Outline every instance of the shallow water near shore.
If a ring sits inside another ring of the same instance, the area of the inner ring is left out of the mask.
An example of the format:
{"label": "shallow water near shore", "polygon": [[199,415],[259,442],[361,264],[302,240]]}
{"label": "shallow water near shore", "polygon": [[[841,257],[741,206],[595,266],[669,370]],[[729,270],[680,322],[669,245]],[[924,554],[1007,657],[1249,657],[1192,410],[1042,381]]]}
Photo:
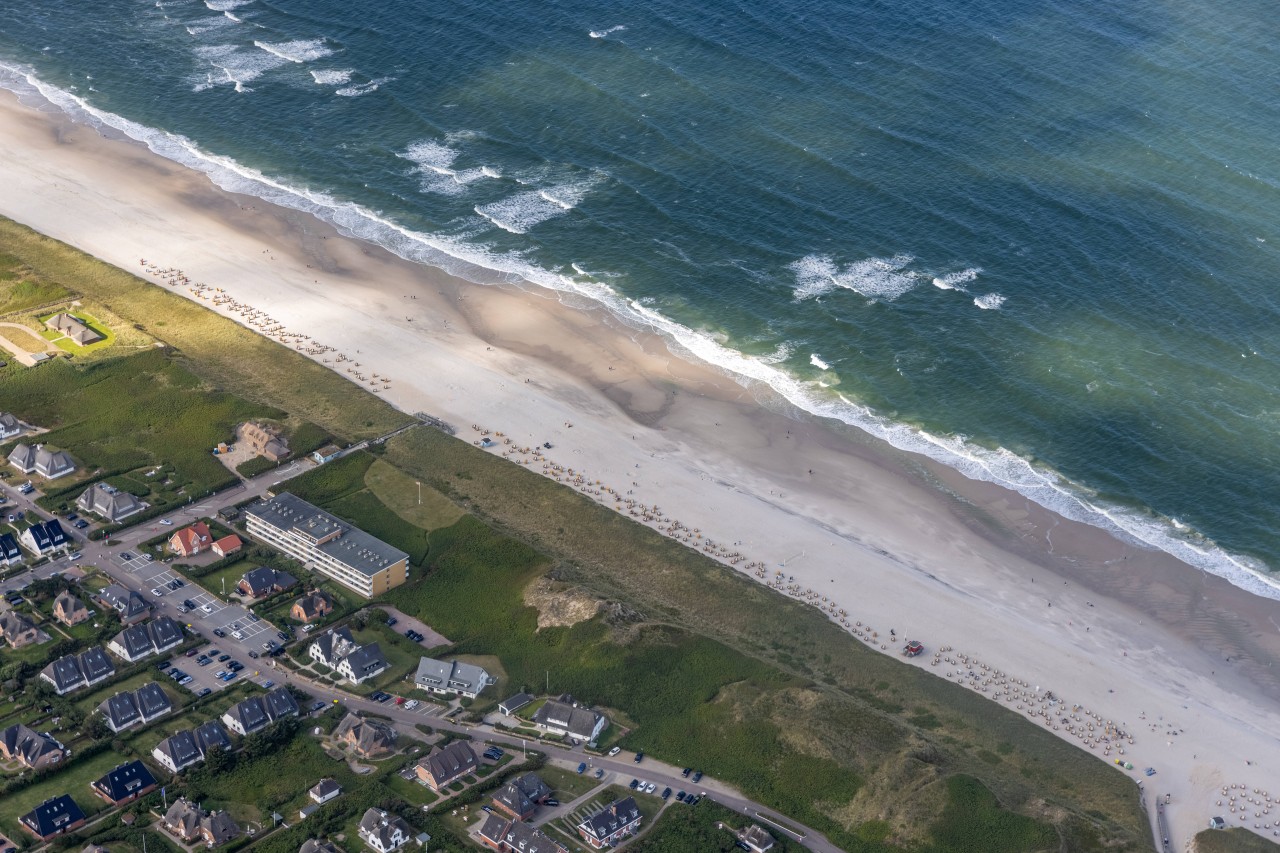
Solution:
{"label": "shallow water near shore", "polygon": [[314,212],[351,233],[478,282],[524,280],[602,302],[627,322],[660,330],[676,349],[775,389],[794,406],[851,423],[1063,513],[1150,544],[1265,595],[1275,591],[1251,572],[1280,566],[1278,452],[1280,370],[1270,333],[1280,315],[1273,140],[1280,114],[1263,69],[1276,64],[1257,2],[1231,8],[1145,2],[1122,8],[1024,7],[997,1],[960,11],[935,1],[909,10],[806,2],[755,10],[728,3],[528,6],[463,3],[432,11],[398,0],[376,6],[249,0],[1,6],[2,82],[145,141],[161,154],[208,172],[220,185]]}

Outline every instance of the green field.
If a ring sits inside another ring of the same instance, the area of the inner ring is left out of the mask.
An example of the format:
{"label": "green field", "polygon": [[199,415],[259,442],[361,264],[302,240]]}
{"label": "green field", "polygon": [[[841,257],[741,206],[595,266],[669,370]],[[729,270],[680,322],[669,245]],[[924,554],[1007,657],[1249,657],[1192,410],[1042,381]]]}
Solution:
{"label": "green field", "polygon": [[1204,830],[1195,837],[1196,853],[1280,853],[1280,846],[1274,842],[1241,828],[1233,828],[1226,830]]}
{"label": "green field", "polygon": [[53,281],[45,280],[18,258],[12,255],[0,253],[0,316],[6,315],[59,301],[67,297],[70,293],[65,287]]}

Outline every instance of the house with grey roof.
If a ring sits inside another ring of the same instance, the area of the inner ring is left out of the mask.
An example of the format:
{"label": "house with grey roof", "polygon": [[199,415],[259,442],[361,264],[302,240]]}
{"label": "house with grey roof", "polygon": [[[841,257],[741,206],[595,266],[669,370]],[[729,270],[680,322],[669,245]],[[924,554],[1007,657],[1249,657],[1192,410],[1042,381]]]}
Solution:
{"label": "house with grey roof", "polygon": [[128,492],[119,489],[102,482],[91,485],[77,498],[76,505],[82,512],[91,513],[113,523],[118,522],[141,511],[146,508],[146,504]]}
{"label": "house with grey roof", "polygon": [[68,626],[74,626],[89,619],[91,614],[86,605],[70,592],[65,590],[55,598],[52,610],[53,616],[60,622]]}
{"label": "house with grey roof", "polygon": [[753,824],[734,833],[739,840],[746,845],[749,853],[768,853],[775,845],[775,840],[771,834],[758,824]]}
{"label": "house with grey roof", "polygon": [[420,659],[414,680],[415,686],[426,691],[443,694],[457,694],[470,698],[474,698],[489,685],[496,683],[496,679],[479,666],[459,661],[448,662],[425,657]]}
{"label": "house with grey roof", "polygon": [[300,848],[299,853],[343,853],[343,851],[331,842],[327,840],[316,839],[312,838],[303,843]]}
{"label": "house with grey roof", "polygon": [[66,535],[57,518],[46,521],[34,523],[20,534],[19,539],[20,544],[36,556],[45,556],[70,547],[71,541]]}
{"label": "house with grey roof", "polygon": [[434,748],[431,753],[418,761],[415,768],[418,779],[437,793],[441,788],[462,777],[475,772],[479,765],[478,757],[467,741],[454,741],[445,746]]}
{"label": "house with grey roof", "polygon": [[135,693],[135,700],[140,712],[144,723],[149,723],[163,715],[170,713],[173,709],[172,703],[169,697],[158,683],[152,681],[141,686]]}
{"label": "house with grey roof", "polygon": [[10,413],[4,412],[0,412],[0,441],[5,441],[16,436],[22,432],[24,428],[23,424],[14,416]]}
{"label": "house with grey roof", "polygon": [[15,723],[0,732],[0,756],[7,760],[18,760],[21,765],[31,770],[40,770],[60,764],[67,754],[65,747],[50,734],[38,732],[20,723]]}
{"label": "house with grey roof", "polygon": [[201,838],[210,847],[217,846],[227,842],[239,835],[240,830],[226,811],[208,812],[184,797],[180,797],[166,812],[162,827],[187,844]]}
{"label": "house with grey roof", "polygon": [[0,614],[0,638],[16,649],[38,642],[41,635],[39,630],[23,615],[14,611],[7,611]]}
{"label": "house with grey roof", "polygon": [[398,733],[389,725],[380,721],[364,719],[354,713],[348,713],[334,731],[332,737],[336,740],[348,746],[360,757],[371,757],[389,752],[393,749]]}
{"label": "house with grey roof", "polygon": [[252,696],[232,706],[222,716],[222,722],[233,731],[241,735],[247,735],[263,729],[286,716],[298,716],[300,712],[296,702],[286,687],[279,687],[262,696]]}
{"label": "house with grey roof", "polygon": [[231,740],[225,728],[217,720],[210,720],[200,725],[193,731],[203,757],[207,757],[208,752],[215,747],[225,751],[231,748]]}
{"label": "house with grey roof", "polygon": [[183,641],[183,634],[180,625],[169,617],[161,615],[147,624],[136,623],[125,628],[106,645],[109,650],[126,661],[131,663],[155,654],[160,654],[181,645]]}
{"label": "house with grey roof", "polygon": [[277,721],[285,717],[296,717],[300,715],[300,710],[292,694],[287,687],[277,687],[264,695],[263,699],[268,714],[273,722]]}
{"label": "house with grey roof", "polygon": [[231,748],[231,741],[224,727],[218,721],[209,721],[192,730],[182,730],[161,741],[152,751],[153,758],[171,772],[177,773],[206,759],[210,750],[216,747],[225,751]]}
{"label": "house with grey roof", "polygon": [[579,824],[577,828],[580,836],[591,846],[598,849],[610,846],[635,833],[642,819],[642,815],[633,797],[629,796],[605,806],[599,811],[589,816]]}
{"label": "house with grey roof", "polygon": [[520,692],[499,703],[499,711],[506,716],[510,716],[520,709],[527,706],[533,701],[534,697],[527,693]]}
{"label": "house with grey roof", "polygon": [[307,567],[329,577],[368,599],[406,582],[409,555],[291,494],[284,493],[248,507],[245,512],[249,534],[281,550]]}
{"label": "house with grey roof", "polygon": [[487,845],[500,853],[567,853],[567,849],[546,835],[534,826],[495,814],[490,814],[478,832],[482,841]]}
{"label": "house with grey roof", "polygon": [[142,715],[138,708],[134,694],[130,692],[123,692],[115,694],[102,702],[98,707],[105,717],[107,725],[113,732],[118,733],[142,722]]}
{"label": "house with grey roof", "polygon": [[96,598],[99,603],[114,610],[118,615],[122,623],[126,625],[141,621],[151,612],[151,605],[138,593],[112,583],[96,594]]}
{"label": "house with grey roof", "polygon": [[608,725],[608,719],[602,714],[586,706],[582,706],[566,693],[555,700],[548,700],[534,714],[532,719],[536,726],[549,732],[583,741],[594,741]]}
{"label": "house with grey roof", "polygon": [[310,658],[332,669],[336,668],[340,660],[351,652],[359,648],[347,626],[341,626],[322,633],[315,637],[308,648],[308,654]]}
{"label": "house with grey roof", "polygon": [[26,559],[16,537],[10,533],[1,533],[0,538],[0,565],[7,567],[18,565]]}
{"label": "house with grey roof", "polygon": [[255,598],[259,598],[289,589],[298,583],[297,579],[287,572],[264,566],[260,566],[245,573],[237,584],[237,589],[241,594]]}
{"label": "house with grey roof", "polygon": [[337,797],[341,792],[341,787],[336,781],[330,778],[324,778],[309,790],[309,796],[315,803],[320,804],[327,802]]}
{"label": "house with grey roof", "polygon": [[85,346],[103,340],[103,336],[88,326],[86,322],[68,313],[61,312],[45,320],[45,325],[49,330],[61,332],[78,345]]}
{"label": "house with grey roof", "polygon": [[413,836],[412,829],[403,818],[375,808],[371,808],[366,811],[359,825],[359,834],[368,846],[381,853],[388,853],[405,845]]}
{"label": "house with grey roof", "polygon": [[26,475],[35,474],[51,480],[73,473],[76,466],[70,455],[64,451],[51,449],[42,445],[30,446],[24,443],[18,443],[11,451],[8,457],[9,463]]}
{"label": "house with grey roof", "polygon": [[324,632],[314,639],[308,648],[308,653],[311,658],[327,666],[352,683],[359,684],[381,674],[387,667],[387,662],[377,642],[364,647],[357,644],[347,628],[343,626]]}
{"label": "house with grey roof", "polygon": [[115,675],[115,667],[101,647],[93,647],[78,655],[67,655],[47,665],[40,673],[39,677],[51,685],[56,693],[61,696],[82,688],[95,685]]}

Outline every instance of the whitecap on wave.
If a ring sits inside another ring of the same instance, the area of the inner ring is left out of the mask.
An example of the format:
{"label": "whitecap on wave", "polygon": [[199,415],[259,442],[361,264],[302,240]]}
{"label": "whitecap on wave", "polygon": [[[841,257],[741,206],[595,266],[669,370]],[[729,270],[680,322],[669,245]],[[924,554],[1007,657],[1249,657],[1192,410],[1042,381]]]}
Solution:
{"label": "whitecap on wave", "polygon": [[327,45],[324,39],[300,39],[285,42],[273,43],[258,41],[254,41],[254,45],[264,51],[289,62],[298,63],[303,63],[334,54],[334,50]]}
{"label": "whitecap on wave", "polygon": [[610,34],[616,32],[623,31],[627,29],[625,25],[616,25],[608,29],[601,31],[590,31],[589,34],[591,38],[596,39],[604,38]]}
{"label": "whitecap on wave", "polygon": [[990,310],[997,310],[1003,305],[1006,299],[1003,295],[994,292],[978,296],[974,300],[974,304],[981,309]]}
{"label": "whitecap on wave", "polygon": [[204,0],[204,5],[212,11],[223,12],[247,5],[254,0]]}
{"label": "whitecap on wave", "polygon": [[830,364],[825,361],[816,353],[810,353],[810,364],[824,371],[830,370]]}
{"label": "whitecap on wave", "polygon": [[335,94],[342,97],[358,97],[375,91],[384,84],[392,81],[397,78],[391,77],[384,77],[371,80],[365,83],[345,87],[336,90]]}
{"label": "whitecap on wave", "polygon": [[460,155],[460,151],[434,140],[426,140],[412,144],[405,152],[397,155],[418,165],[414,171],[420,175],[420,186],[423,191],[452,196],[462,194],[470,184],[482,178],[500,178],[500,173],[488,167],[477,167],[460,170],[452,168],[454,162]]}
{"label": "whitecap on wave", "polygon": [[339,86],[349,82],[354,71],[353,69],[330,69],[326,70],[311,70],[310,73],[317,84]]}
{"label": "whitecap on wave", "polygon": [[204,88],[221,83],[231,83],[238,92],[252,91],[245,86],[268,71],[286,64],[287,60],[275,55],[241,48],[235,45],[214,45],[196,48],[195,54],[214,67],[215,71],[200,88]]}
{"label": "whitecap on wave", "polygon": [[911,256],[899,254],[889,258],[869,258],[840,267],[829,255],[810,255],[789,265],[796,278],[794,297],[799,300],[817,297],[839,288],[851,290],[870,299],[892,301],[915,287],[918,281],[917,274],[905,269],[914,260]]}
{"label": "whitecap on wave", "polygon": [[965,290],[964,285],[977,279],[982,270],[981,268],[970,268],[962,271],[948,274],[933,278],[932,282],[934,286],[944,290]]}
{"label": "whitecap on wave", "polygon": [[595,182],[589,180],[519,193],[492,203],[475,207],[475,212],[503,230],[517,234],[523,234],[536,225],[561,215],[574,208],[590,190]]}

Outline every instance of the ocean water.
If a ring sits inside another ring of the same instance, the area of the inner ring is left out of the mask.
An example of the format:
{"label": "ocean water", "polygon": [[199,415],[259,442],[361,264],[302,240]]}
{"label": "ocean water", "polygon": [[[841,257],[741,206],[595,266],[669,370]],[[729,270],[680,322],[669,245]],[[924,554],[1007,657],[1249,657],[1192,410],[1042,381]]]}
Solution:
{"label": "ocean water", "polygon": [[1168,551],[1250,589],[1280,597],[1269,575],[1280,568],[1280,152],[1280,49],[1265,23],[1275,11],[1260,1],[1148,0],[1120,3],[783,0],[779,3],[701,2],[338,2],[334,0],[0,0],[0,83],[147,142],[157,152],[205,171],[220,185],[316,213],[350,233],[479,282],[514,281],[561,290],[571,304],[602,301],[627,322],[659,330],[679,353],[709,361],[807,411],[847,423],[1019,492],[1061,512]]}

